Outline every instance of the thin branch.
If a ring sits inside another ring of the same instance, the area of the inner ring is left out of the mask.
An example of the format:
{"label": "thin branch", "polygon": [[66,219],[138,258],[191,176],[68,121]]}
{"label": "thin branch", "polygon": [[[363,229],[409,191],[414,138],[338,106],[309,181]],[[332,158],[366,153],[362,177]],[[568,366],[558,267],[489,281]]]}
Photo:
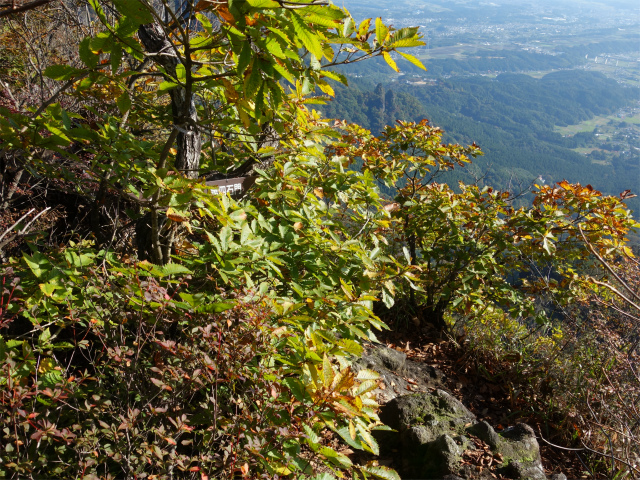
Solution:
{"label": "thin branch", "polygon": [[[640,295],[636,294],[627,284],[615,271],[603,257],[596,252],[594,247],[587,239],[580,225],[577,226],[583,239],[587,247],[596,257],[599,261],[618,281],[629,293],[638,300],[640,300]],[[602,286],[606,286],[611,289],[618,294],[617,290],[612,287],[603,284]],[[637,305],[633,304],[633,302],[629,301],[636,308],[640,309]],[[627,300],[624,296],[621,297]]]}
{"label": "thin branch", "polygon": [[35,209],[36,208],[32,208],[25,214],[21,217],[8,229],[1,235],[0,236],[0,241],[9,233],[25,218],[32,213]]}
{"label": "thin branch", "polygon": [[[11,237],[6,241],[0,244],[0,250],[8,243],[16,237],[24,236],[29,228],[38,218],[51,209],[51,207],[48,207],[39,213],[24,226],[21,230]],[[32,208],[25,214],[19,219],[8,229],[0,236],[0,242],[1,242],[3,238],[15,228],[18,224],[35,210],[35,208]]]}
{"label": "thin branch", "polygon": [[0,18],[8,16],[15,13],[18,13],[34,9],[40,6],[50,3],[55,0],[35,0],[20,6],[16,6],[13,4],[9,4],[5,3],[0,5],[0,7],[10,7],[3,10],[0,10]]}
{"label": "thin branch", "polygon": [[[634,303],[631,299],[627,298],[624,294],[614,287],[605,282],[599,281],[591,277],[592,282],[598,285],[608,289],[614,293],[630,305],[639,310],[640,310],[640,305]],[[634,296],[638,296],[635,293]]]}

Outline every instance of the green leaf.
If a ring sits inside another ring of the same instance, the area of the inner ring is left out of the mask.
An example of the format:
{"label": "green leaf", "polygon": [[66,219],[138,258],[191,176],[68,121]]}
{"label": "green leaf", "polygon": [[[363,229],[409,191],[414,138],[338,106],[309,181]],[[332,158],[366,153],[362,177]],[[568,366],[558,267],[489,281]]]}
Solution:
{"label": "green leaf", "polygon": [[166,276],[171,275],[189,275],[194,273],[183,265],[173,263],[169,263],[161,267],[162,274]]}
{"label": "green leaf", "polygon": [[405,27],[393,32],[390,38],[390,43],[394,43],[403,40],[409,40],[421,42],[418,46],[425,44],[419,40],[418,34],[419,28],[417,27]]}
{"label": "green leaf", "polygon": [[271,36],[266,39],[266,47],[269,52],[274,56],[281,59],[285,59],[286,58],[279,41],[275,37]]}
{"label": "green leaf", "polygon": [[377,442],[370,432],[366,429],[359,423],[357,423],[357,429],[361,436],[364,441],[363,445],[364,449],[370,451],[375,455],[379,455],[379,446]]}
{"label": "green leaf", "polygon": [[303,384],[298,378],[288,377],[283,380],[284,384],[288,387],[295,399],[302,403],[308,401],[308,396]]}
{"label": "green leaf", "polygon": [[124,39],[133,35],[137,32],[139,28],[139,24],[131,19],[127,17],[122,17],[119,21],[115,31],[115,35],[120,39]]}
{"label": "green leaf", "polygon": [[384,480],[401,480],[401,478],[395,470],[389,468],[384,466],[372,466],[364,466],[360,467],[362,471]]}
{"label": "green leaf", "polygon": [[122,50],[121,45],[115,44],[111,51],[111,57],[110,57],[112,73],[116,74],[120,66],[122,58]]}
{"label": "green leaf", "polygon": [[213,27],[211,22],[207,16],[202,14],[203,13],[196,13],[196,18],[200,24],[201,24],[207,35],[211,35]]}
{"label": "green leaf", "polygon": [[246,0],[247,4],[251,7],[260,9],[265,8],[281,8],[281,5],[277,2],[273,0]]}
{"label": "green leaf", "polygon": [[329,18],[319,15],[315,13],[312,13],[304,16],[304,20],[309,23],[320,25],[329,28],[336,28],[342,25],[339,20]]}
{"label": "green leaf", "polygon": [[84,71],[67,65],[51,65],[45,69],[44,74],[45,76],[54,80],[70,80]]}
{"label": "green leaf", "polygon": [[36,253],[32,256],[29,256],[23,253],[23,259],[28,266],[36,277],[39,278],[45,273],[49,271],[52,267],[50,261],[40,253]]}
{"label": "green leaf", "polygon": [[309,480],[336,480],[336,478],[332,475],[328,473],[325,472],[325,473],[318,474],[313,476],[314,477],[309,477]]}
{"label": "green leaf", "polygon": [[236,305],[229,302],[218,302],[216,303],[206,304],[202,310],[203,312],[216,313],[220,313],[232,308]]}
{"label": "green leaf", "polygon": [[56,290],[56,286],[52,284],[48,283],[44,283],[46,284],[39,284],[40,289],[46,296],[51,297],[55,291]]}
{"label": "green leaf", "polygon": [[219,234],[221,247],[222,251],[225,252],[229,249],[229,245],[233,239],[233,231],[227,225],[221,229]]}
{"label": "green leaf", "polygon": [[349,37],[354,31],[355,27],[355,23],[354,19],[350,16],[344,19],[342,30],[341,32],[343,37]]}
{"label": "green leaf", "polygon": [[90,48],[95,54],[110,51],[112,46],[113,40],[109,31],[100,33],[91,39],[90,44]]}
{"label": "green leaf", "polygon": [[352,354],[356,356],[360,356],[362,354],[363,348],[361,344],[353,340],[349,339],[342,339],[339,344],[343,352]]}
{"label": "green leaf", "polygon": [[131,100],[128,91],[125,90],[118,98],[116,101],[116,104],[120,112],[120,113],[124,115],[131,107]]}
{"label": "green leaf", "polygon": [[61,372],[57,370],[51,370],[45,374],[40,377],[40,382],[43,387],[52,389],[61,383],[63,379]]}
{"label": "green leaf", "polygon": [[397,51],[397,53],[410,62],[414,65],[426,71],[427,70],[426,68],[419,59],[414,56],[410,54],[404,53],[400,51]]}
{"label": "green leaf", "polygon": [[292,84],[295,84],[295,78],[292,76],[290,71],[284,67],[278,64],[274,64],[273,66],[276,71],[283,77]]}
{"label": "green leaf", "polygon": [[185,83],[186,81],[186,69],[184,65],[180,63],[181,64],[177,64],[175,69],[176,71],[176,79],[181,83]]}
{"label": "green leaf", "polygon": [[148,7],[143,4],[140,0],[113,0],[114,5],[122,15],[140,24],[153,23],[154,18]]}
{"label": "green leaf", "polygon": [[261,72],[259,67],[260,63],[258,59],[254,58],[250,73],[245,79],[245,97],[248,99],[253,99],[254,95],[257,93],[260,88],[262,83],[262,79]]}
{"label": "green leaf", "polygon": [[79,47],[79,55],[81,59],[86,66],[90,68],[93,68],[97,66],[99,59],[99,55],[97,55],[92,51],[90,47],[91,37],[86,37],[80,42]]}
{"label": "green leaf", "polygon": [[351,460],[343,454],[337,452],[331,448],[327,446],[320,448],[319,453],[324,456],[332,463],[340,467],[345,468],[349,468],[353,466]]}
{"label": "green leaf", "polygon": [[313,431],[313,429],[306,424],[305,425],[304,423],[303,428],[308,438],[308,441],[312,444],[319,444],[321,440],[319,436]]}
{"label": "green leaf", "polygon": [[252,52],[251,47],[249,42],[243,42],[243,46],[237,62],[237,69],[238,75],[242,75],[248,66],[252,58]]}
{"label": "green leaf", "polygon": [[303,14],[315,14],[327,18],[334,20],[340,20],[346,17],[348,15],[342,9],[334,5],[311,5],[297,10]]}
{"label": "green leaf", "polygon": [[90,5],[93,9],[95,13],[96,13],[103,24],[108,24],[105,13],[102,7],[99,2],[99,0],[88,0]]}
{"label": "green leaf", "polygon": [[323,70],[325,71],[322,71],[321,76],[329,78],[333,80],[339,81],[341,83],[345,85],[348,85],[348,81],[346,77],[342,73],[327,70]]}
{"label": "green leaf", "polygon": [[173,82],[167,81],[163,81],[158,87],[158,94],[163,94],[170,90],[174,89],[180,86],[179,85],[179,84]]}
{"label": "green leaf", "polygon": [[43,345],[44,345],[50,340],[51,336],[52,336],[49,328],[45,328],[39,336],[38,340],[38,344],[42,346]]}
{"label": "green leaf", "polygon": [[357,449],[362,450],[362,446],[361,442],[356,439],[352,439],[351,433],[349,427],[345,425],[345,426],[335,430],[346,443],[350,446]]}
{"label": "green leaf", "polygon": [[304,22],[297,13],[291,11],[291,20],[296,34],[304,46],[319,60],[321,60],[323,56],[322,46],[319,38]]}
{"label": "green leaf", "polygon": [[388,307],[386,308],[391,308],[394,304],[395,302],[393,296],[388,292],[386,288],[383,288],[381,294],[383,303]]}
{"label": "green leaf", "polygon": [[406,39],[401,39],[395,42],[391,42],[388,46],[390,48],[406,48],[422,46],[426,43],[418,39],[414,38],[408,38]]}

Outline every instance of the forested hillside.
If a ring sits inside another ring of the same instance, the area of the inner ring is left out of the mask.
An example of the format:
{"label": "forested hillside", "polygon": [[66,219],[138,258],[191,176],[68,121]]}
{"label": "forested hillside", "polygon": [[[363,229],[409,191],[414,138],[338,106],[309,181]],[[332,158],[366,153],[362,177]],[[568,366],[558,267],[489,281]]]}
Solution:
{"label": "forested hillside", "polygon": [[[375,132],[399,119],[416,121],[424,117],[443,128],[449,141],[468,143],[474,141],[480,145],[485,155],[476,160],[473,168],[447,174],[442,178],[454,185],[459,180],[472,181],[474,177],[484,177],[483,183],[506,188],[519,182],[526,186],[541,176],[547,183],[564,179],[589,184],[611,194],[637,188],[640,171],[637,153],[629,150],[615,152],[615,161],[604,165],[572,150],[595,138],[587,133],[565,138],[553,130],[555,126],[575,124],[598,115],[610,114],[638,99],[638,89],[624,86],[598,73],[570,70],[547,74],[541,80],[522,74],[503,74],[495,78],[475,77],[440,80],[434,85],[404,85],[396,83],[372,87],[370,83],[353,79],[349,87],[337,86],[336,99],[321,108],[329,118],[342,118],[360,123]],[[632,198],[629,204],[636,211],[640,204]]]}

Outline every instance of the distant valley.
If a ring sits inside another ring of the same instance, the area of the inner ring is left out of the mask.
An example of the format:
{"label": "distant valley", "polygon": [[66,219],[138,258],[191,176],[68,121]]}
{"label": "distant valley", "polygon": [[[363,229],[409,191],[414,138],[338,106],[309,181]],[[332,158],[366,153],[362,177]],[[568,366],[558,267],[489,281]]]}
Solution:
{"label": "distant valley", "polygon": [[[466,1],[430,3],[407,0],[377,2],[373,5],[357,0],[346,0],[345,5],[357,19],[382,8],[398,27],[421,24],[428,46],[407,51],[419,57],[429,70],[425,72],[404,61],[397,61],[402,73],[397,75],[378,58],[342,68],[350,83],[349,87],[336,86],[336,99],[321,109],[328,116],[357,122],[377,133],[398,119],[415,121],[425,117],[446,131],[448,141],[479,144],[486,154],[469,167],[448,174],[442,179],[455,186],[458,180],[477,181],[501,188],[525,189],[533,183],[555,182],[564,179],[591,185],[607,194],[618,194],[628,189],[640,194],[640,36],[638,11],[633,2],[620,2],[616,9],[600,2],[543,2],[534,6],[517,1],[489,3]],[[636,213],[640,212],[640,200],[635,197],[627,202]]]}

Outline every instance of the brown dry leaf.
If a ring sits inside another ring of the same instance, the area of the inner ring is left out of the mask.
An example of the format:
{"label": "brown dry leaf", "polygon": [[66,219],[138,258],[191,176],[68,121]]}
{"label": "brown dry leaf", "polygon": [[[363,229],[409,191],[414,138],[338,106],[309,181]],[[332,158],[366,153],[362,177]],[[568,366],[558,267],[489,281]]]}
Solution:
{"label": "brown dry leaf", "polygon": [[235,24],[235,19],[228,9],[228,2],[224,2],[220,0],[200,0],[195,7],[195,11],[200,11],[211,8],[213,6],[212,10],[216,12],[224,21],[231,24]]}
{"label": "brown dry leaf", "polygon": [[184,222],[187,220],[186,218],[181,216],[174,213],[175,214],[167,214],[167,218],[168,218],[172,221],[178,223]]}
{"label": "brown dry leaf", "polygon": [[395,202],[391,203],[390,203],[384,206],[384,210],[385,210],[390,213],[394,212],[400,209],[401,207],[401,205],[399,203]]}

